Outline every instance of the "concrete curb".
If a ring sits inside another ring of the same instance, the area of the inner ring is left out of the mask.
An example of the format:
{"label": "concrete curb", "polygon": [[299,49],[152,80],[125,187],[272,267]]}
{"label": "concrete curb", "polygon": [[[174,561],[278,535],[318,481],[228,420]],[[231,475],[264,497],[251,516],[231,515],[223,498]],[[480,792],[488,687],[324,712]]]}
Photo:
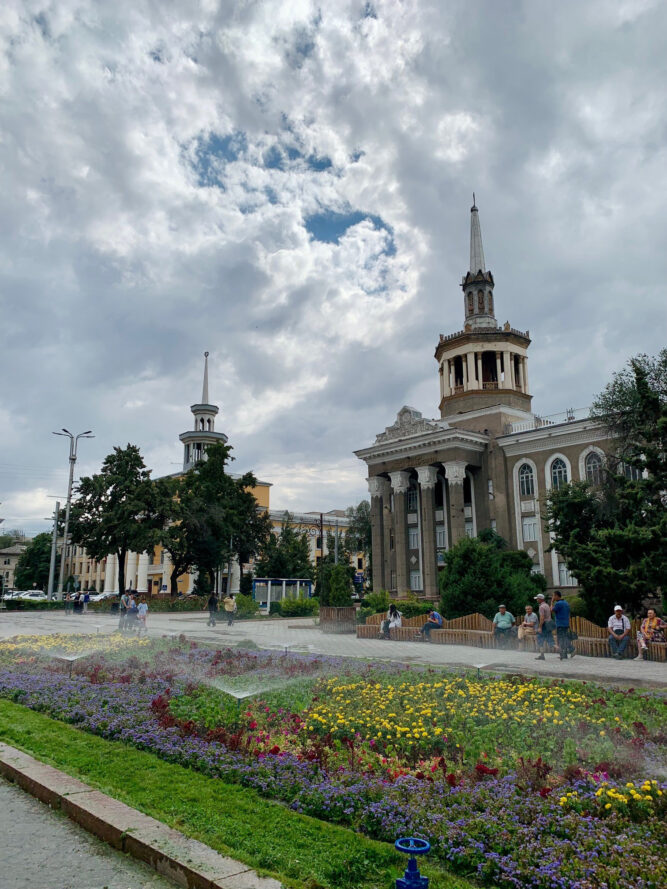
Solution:
{"label": "concrete curb", "polygon": [[116,849],[144,862],[185,889],[282,889],[282,884],[271,878],[262,877],[242,863],[223,856],[204,844],[191,838],[85,784],[15,748],[0,742],[0,774],[54,809],[59,809],[72,820]]}

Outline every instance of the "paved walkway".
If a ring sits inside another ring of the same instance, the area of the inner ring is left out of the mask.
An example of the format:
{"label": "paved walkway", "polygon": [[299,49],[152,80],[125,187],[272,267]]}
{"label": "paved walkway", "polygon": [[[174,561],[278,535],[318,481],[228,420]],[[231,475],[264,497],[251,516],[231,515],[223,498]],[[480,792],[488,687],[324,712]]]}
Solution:
{"label": "paved walkway", "polygon": [[172,889],[176,884],[157,874],[147,866],[114,850],[73,823],[65,816],[52,810],[19,788],[0,777],[0,855],[2,862],[1,885],[10,889],[127,889]]}
{"label": "paved walkway", "polygon": [[[206,626],[208,613],[156,614],[148,616],[149,635],[182,634],[191,639],[223,646],[250,643],[262,648],[300,651],[373,660],[389,660],[412,664],[478,667],[491,671],[519,671],[530,674],[565,677],[635,686],[650,685],[667,688],[667,663],[660,663],[577,656],[562,663],[557,655],[547,655],[546,661],[536,661],[534,653],[478,649],[464,646],[358,639],[353,635],[324,635],[310,618],[296,619],[239,621],[229,629],[224,621],[212,628]],[[80,633],[112,633],[117,627],[117,618],[93,613],[83,616],[66,616],[62,613],[44,612],[38,613],[0,612],[0,638],[21,634]]]}

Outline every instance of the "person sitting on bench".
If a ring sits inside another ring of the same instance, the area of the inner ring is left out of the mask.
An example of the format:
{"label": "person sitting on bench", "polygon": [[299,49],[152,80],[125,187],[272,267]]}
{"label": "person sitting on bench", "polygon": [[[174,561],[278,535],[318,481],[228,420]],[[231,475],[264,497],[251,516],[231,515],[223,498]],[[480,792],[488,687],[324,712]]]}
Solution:
{"label": "person sitting on bench", "polygon": [[417,633],[418,637],[423,638],[430,643],[430,632],[434,629],[439,629],[442,627],[443,619],[441,615],[435,610],[431,610],[428,614],[427,621],[423,626],[421,631]]}

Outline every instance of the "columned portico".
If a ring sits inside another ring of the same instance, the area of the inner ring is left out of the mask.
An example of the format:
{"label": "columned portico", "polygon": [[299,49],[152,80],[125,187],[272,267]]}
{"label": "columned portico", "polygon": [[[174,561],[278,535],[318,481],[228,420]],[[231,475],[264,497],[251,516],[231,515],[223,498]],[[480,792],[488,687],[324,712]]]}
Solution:
{"label": "columned portico", "polygon": [[463,485],[466,473],[466,461],[451,461],[443,463],[449,491],[451,542],[453,546],[465,536],[465,517]]}
{"label": "columned portico", "polygon": [[387,589],[390,585],[390,576],[385,573],[385,561],[383,557],[383,547],[384,529],[383,516],[384,508],[389,506],[389,481],[381,476],[368,478],[368,486],[371,497],[371,530],[373,559],[372,560],[372,578],[374,590]]}
{"label": "columned portico", "polygon": [[396,588],[399,594],[405,592],[409,588],[408,583],[407,552],[406,530],[407,522],[406,497],[409,486],[409,472],[405,471],[390,472],[394,506],[394,532],[396,567]]}
{"label": "columned portico", "polygon": [[148,553],[144,552],[139,554],[137,572],[137,592],[142,593],[146,593],[148,589],[148,566],[149,558]]}
{"label": "columned portico", "polygon": [[417,473],[420,487],[421,519],[423,546],[423,592],[427,597],[436,598],[438,593],[438,580],[436,556],[435,523],[435,486],[437,482],[437,468],[432,466],[417,467]]}

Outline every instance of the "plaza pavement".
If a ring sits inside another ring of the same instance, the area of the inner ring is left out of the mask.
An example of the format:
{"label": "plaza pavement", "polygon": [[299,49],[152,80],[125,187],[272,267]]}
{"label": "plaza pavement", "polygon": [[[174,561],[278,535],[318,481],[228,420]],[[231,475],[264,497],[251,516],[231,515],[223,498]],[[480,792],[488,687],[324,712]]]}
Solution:
{"label": "plaza pavement", "polygon": [[[359,639],[352,635],[328,635],[321,632],[312,618],[238,621],[230,628],[223,619],[213,628],[207,626],[208,612],[148,614],[148,630],[151,637],[182,634],[194,641],[212,643],[222,647],[251,643],[257,647],[282,651],[289,650],[378,661],[386,660],[410,664],[476,668],[492,672],[518,672],[552,677],[557,676],[631,686],[654,686],[667,688],[667,663],[661,663],[578,656],[561,662],[557,655],[547,655],[545,661],[537,661],[535,653],[481,649],[465,646]],[[65,615],[61,612],[34,612],[28,613],[0,611],[0,639],[22,634],[83,633],[109,634],[118,628],[118,619],[107,614]]]}

